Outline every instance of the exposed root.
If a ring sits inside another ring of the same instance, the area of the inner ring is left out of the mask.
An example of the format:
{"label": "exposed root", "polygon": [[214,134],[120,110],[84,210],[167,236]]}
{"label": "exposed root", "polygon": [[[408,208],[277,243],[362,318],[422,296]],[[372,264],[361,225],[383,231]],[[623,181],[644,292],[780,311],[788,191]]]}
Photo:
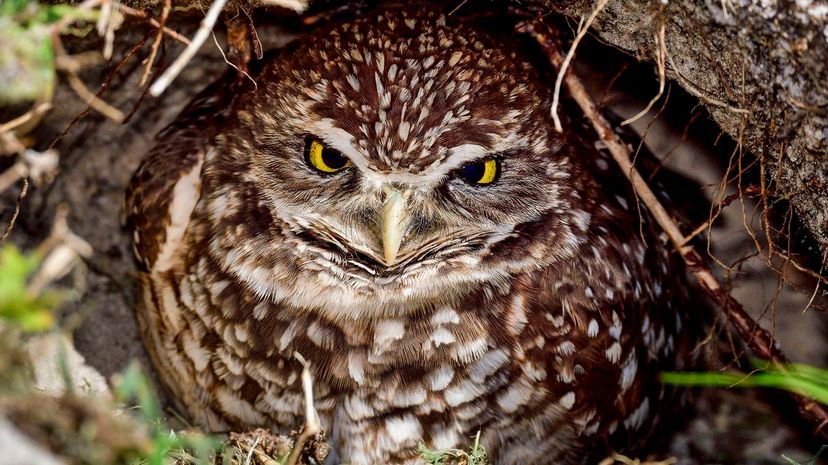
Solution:
{"label": "exposed root", "polygon": [[636,121],[648,113],[656,102],[660,99],[664,92],[666,83],[666,55],[665,32],[665,25],[663,19],[662,20],[659,30],[655,38],[658,48],[657,62],[659,77],[659,89],[657,94],[652,98],[644,109],[634,116],[620,123],[622,126],[630,124]]}
{"label": "exposed root", "polygon": [[700,99],[713,106],[724,108],[733,113],[750,115],[751,111],[747,109],[732,106],[729,104],[713,97],[698,88],[680,73],[672,57],[666,49],[665,50],[667,59],[677,79],[681,83],[682,87],[692,95]]}
{"label": "exposed root", "polygon": [[167,36],[183,44],[188,45],[190,44],[190,40],[186,37],[171,29],[163,25],[157,20],[153,18],[147,13],[144,11],[135,9],[125,5],[121,5],[120,9],[122,13],[137,18],[144,20],[154,27],[161,29]]}
{"label": "exposed root", "polygon": [[551,107],[551,115],[553,119],[555,127],[558,132],[562,132],[563,130],[557,111],[560,95],[561,85],[570,63],[574,55],[576,48],[598,15],[608,2],[608,0],[599,0],[595,7],[587,19],[580,24],[578,32],[572,43],[571,47],[560,65],[558,74],[554,88],[553,101]]}

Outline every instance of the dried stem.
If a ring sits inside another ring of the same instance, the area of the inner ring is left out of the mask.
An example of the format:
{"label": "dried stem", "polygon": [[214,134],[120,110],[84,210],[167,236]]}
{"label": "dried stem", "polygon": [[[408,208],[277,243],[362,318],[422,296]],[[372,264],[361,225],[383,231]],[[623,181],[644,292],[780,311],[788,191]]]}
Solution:
{"label": "dried stem", "polygon": [[294,351],[294,356],[303,366],[301,378],[304,396],[305,410],[305,424],[294,444],[288,459],[285,465],[297,465],[304,449],[306,444],[322,431],[318,416],[314,406],[312,386],[312,380],[310,372],[310,365],[302,355]]}
{"label": "dried stem", "polygon": [[33,108],[22,115],[0,125],[0,133],[4,133],[15,129],[26,124],[30,121],[38,118],[52,108],[51,104],[47,102],[36,103]]}
{"label": "dried stem", "polygon": [[214,1],[201,23],[196,33],[191,42],[173,63],[153,84],[150,88],[150,94],[156,97],[161,95],[199,50],[210,34],[227,0],[214,0]]}
{"label": "dried stem", "polygon": [[171,9],[171,0],[164,0],[164,2],[158,22],[159,24],[157,33],[152,45],[150,54],[146,61],[146,65],[139,82],[139,87],[144,86],[150,74],[160,45],[164,35],[164,28]]}
{"label": "dried stem", "polygon": [[[92,108],[115,122],[120,123],[124,122],[124,115],[122,111],[105,102],[89,90],[77,74],[74,67],[70,65],[65,65],[61,69],[66,73],[67,81],[78,96]],[[58,59],[58,63],[63,62],[64,64],[71,61],[71,57],[67,55],[58,33],[53,33],[52,38],[53,48]]]}
{"label": "dried stem", "polygon": [[[607,146],[611,154],[631,183],[634,190],[667,235],[675,248],[685,262],[689,271],[693,274],[712,300],[717,303],[749,348],[759,357],[768,360],[779,369],[784,371],[790,362],[770,333],[759,325],[745,310],[719,283],[708,266],[692,246],[687,244],[687,240],[631,162],[629,150],[597,107],[576,75],[570,73],[565,78],[567,89],[591,123],[601,139]],[[564,59],[561,53],[562,48],[557,36],[540,31],[537,24],[527,22],[519,26],[519,30],[531,34],[544,49],[552,65],[561,70],[564,64]],[[828,422],[828,414],[822,405],[805,396],[794,394],[792,396],[804,417],[815,425],[815,435],[828,437],[823,429]]]}
{"label": "dried stem", "polygon": [[135,9],[122,4],[120,8],[121,13],[147,21],[151,25],[162,30],[167,35],[173,39],[187,45],[191,43],[188,38],[165,26],[162,26],[160,22],[152,17],[144,11]]}

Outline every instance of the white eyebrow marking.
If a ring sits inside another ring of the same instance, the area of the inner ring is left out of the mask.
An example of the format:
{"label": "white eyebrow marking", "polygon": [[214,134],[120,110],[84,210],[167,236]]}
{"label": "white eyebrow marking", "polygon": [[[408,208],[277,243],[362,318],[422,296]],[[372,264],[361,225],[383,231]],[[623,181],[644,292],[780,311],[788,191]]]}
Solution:
{"label": "white eyebrow marking", "polygon": [[497,137],[495,142],[491,148],[476,144],[463,144],[450,148],[447,156],[436,161],[419,173],[413,173],[403,170],[386,173],[378,172],[369,167],[369,160],[363,153],[354,146],[355,137],[348,132],[336,126],[333,119],[326,118],[314,123],[310,126],[309,131],[320,138],[332,148],[347,156],[362,173],[370,184],[378,185],[395,182],[425,186],[435,185],[441,183],[449,172],[458,168],[470,161],[478,160],[514,147],[516,135],[512,134],[505,138]]}

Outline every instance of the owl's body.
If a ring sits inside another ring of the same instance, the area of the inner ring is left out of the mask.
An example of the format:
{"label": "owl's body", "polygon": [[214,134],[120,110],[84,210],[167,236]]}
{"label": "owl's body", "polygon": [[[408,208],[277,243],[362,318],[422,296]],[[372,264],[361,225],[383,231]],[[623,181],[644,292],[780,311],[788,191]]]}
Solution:
{"label": "owl's body", "polygon": [[286,432],[304,422],[298,352],[311,363],[317,410],[334,446],[332,463],[369,464],[417,462],[419,441],[433,448],[464,447],[478,430],[494,464],[575,463],[608,446],[646,437],[666,401],[656,373],[680,366],[689,338],[680,334],[688,300],[683,271],[636,206],[622,179],[579,123],[557,135],[549,118],[549,90],[519,53],[463,21],[433,13],[408,13],[394,8],[330,27],[268,59],[255,77],[258,86],[228,97],[219,84],[204,93],[160,138],[134,178],[126,201],[141,273],[143,303],[139,316],[146,342],[162,380],[196,423],[215,430],[259,425]]}

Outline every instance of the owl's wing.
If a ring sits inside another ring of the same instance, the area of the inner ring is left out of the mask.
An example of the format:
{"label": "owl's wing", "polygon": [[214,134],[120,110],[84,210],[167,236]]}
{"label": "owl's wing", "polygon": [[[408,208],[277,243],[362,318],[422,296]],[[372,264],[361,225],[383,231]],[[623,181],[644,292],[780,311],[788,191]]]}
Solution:
{"label": "owl's wing", "polygon": [[201,179],[201,167],[209,146],[213,131],[223,119],[225,113],[232,103],[232,93],[234,74],[229,73],[201,92],[189,103],[175,121],[157,135],[155,145],[145,157],[130,181],[125,197],[125,227],[132,231],[133,249],[136,259],[144,272],[153,269],[168,269],[200,195]]}

